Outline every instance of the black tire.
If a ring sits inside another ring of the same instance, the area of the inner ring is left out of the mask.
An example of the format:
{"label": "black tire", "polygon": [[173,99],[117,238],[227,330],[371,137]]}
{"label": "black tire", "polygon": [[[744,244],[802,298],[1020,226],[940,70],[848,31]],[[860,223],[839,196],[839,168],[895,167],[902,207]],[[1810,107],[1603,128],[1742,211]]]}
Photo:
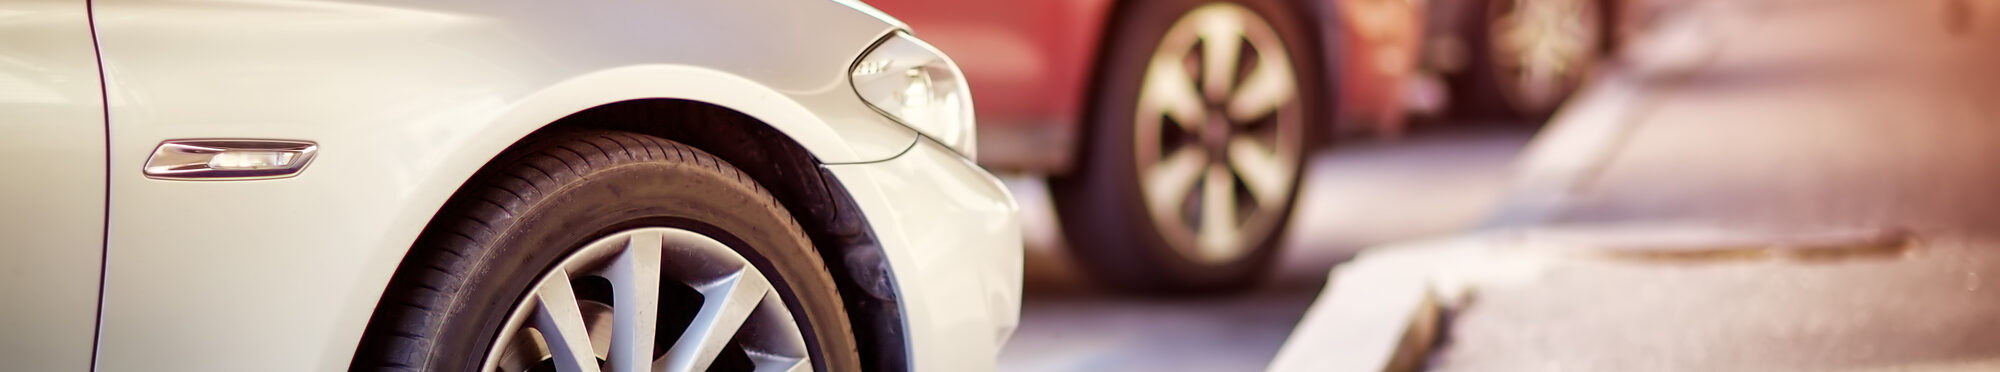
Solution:
{"label": "black tire", "polygon": [[1266,21],[1283,45],[1295,75],[1296,93],[1303,111],[1302,154],[1311,153],[1313,134],[1329,124],[1328,88],[1311,11],[1301,2],[1274,0],[1160,0],[1124,2],[1115,12],[1109,26],[1084,125],[1076,166],[1069,173],[1050,179],[1051,191],[1070,250],[1085,273],[1116,290],[1155,294],[1216,292],[1242,289],[1263,279],[1278,250],[1277,246],[1286,229],[1303,171],[1303,160],[1289,170],[1293,176],[1274,224],[1260,231],[1243,233],[1247,253],[1222,261],[1192,259],[1174,244],[1192,244],[1191,239],[1170,237],[1150,214],[1142,197],[1134,121],[1148,62],[1177,20],[1204,5],[1226,3],[1240,6]]}
{"label": "black tire", "polygon": [[1582,72],[1572,79],[1565,79],[1554,99],[1541,103],[1518,97],[1526,96],[1514,82],[1511,75],[1496,60],[1502,57],[1495,49],[1495,35],[1492,31],[1494,20],[1510,10],[1515,3],[1507,0],[1473,0],[1472,10],[1464,13],[1460,38],[1466,42],[1467,68],[1451,76],[1449,80],[1454,116],[1470,119],[1521,120],[1539,124],[1550,118],[1581,86],[1607,56],[1613,40],[1613,0],[1584,0],[1580,3],[1594,8],[1589,13],[1597,17],[1596,42],[1588,44],[1596,50],[1582,66]]}
{"label": "black tire", "polygon": [[[606,234],[637,227],[662,226],[698,231],[732,247],[764,273],[784,298],[807,341],[817,371],[860,371],[854,337],[831,275],[799,225],[771,194],[737,169],[705,152],[666,139],[632,133],[593,130],[550,132],[513,149],[478,174],[454,196],[421,237],[394,276],[377,309],[351,369],[361,371],[465,371],[477,369],[511,309],[537,279],[567,253]],[[662,297],[662,314],[671,313],[672,297]],[[668,336],[656,349],[664,351],[674,340]],[[728,353],[715,364],[727,368]]]}

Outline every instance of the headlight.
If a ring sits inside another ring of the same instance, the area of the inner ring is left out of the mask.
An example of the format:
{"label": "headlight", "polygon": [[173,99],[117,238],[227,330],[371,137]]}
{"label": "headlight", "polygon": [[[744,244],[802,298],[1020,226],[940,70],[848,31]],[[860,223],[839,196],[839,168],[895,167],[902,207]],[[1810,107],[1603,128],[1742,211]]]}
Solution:
{"label": "headlight", "polygon": [[974,154],[975,131],[972,101],[964,79],[956,64],[936,48],[898,30],[868,50],[851,69],[851,82],[856,93],[873,108],[968,157]]}

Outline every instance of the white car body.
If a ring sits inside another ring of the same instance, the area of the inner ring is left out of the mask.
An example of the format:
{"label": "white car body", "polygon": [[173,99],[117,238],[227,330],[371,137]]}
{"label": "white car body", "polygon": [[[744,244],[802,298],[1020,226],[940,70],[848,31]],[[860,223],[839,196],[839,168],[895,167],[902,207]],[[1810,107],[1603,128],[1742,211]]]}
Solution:
{"label": "white car body", "polygon": [[[911,370],[987,371],[1018,316],[1021,241],[1014,202],[998,181],[963,157],[865,105],[848,84],[850,64],[874,43],[904,26],[857,4],[827,0],[627,1],[584,3],[538,1],[14,0],[0,3],[0,152],[12,166],[0,193],[0,325],[0,362],[21,371],[346,371],[385,285],[426,224],[473,173],[518,140],[572,113],[634,99],[678,99],[712,104],[756,118],[811,154],[859,210],[889,271],[903,328],[892,330]],[[318,143],[318,156],[296,177],[269,180],[185,181],[147,178],[141,167],[161,141],[192,138],[305,140]]]}

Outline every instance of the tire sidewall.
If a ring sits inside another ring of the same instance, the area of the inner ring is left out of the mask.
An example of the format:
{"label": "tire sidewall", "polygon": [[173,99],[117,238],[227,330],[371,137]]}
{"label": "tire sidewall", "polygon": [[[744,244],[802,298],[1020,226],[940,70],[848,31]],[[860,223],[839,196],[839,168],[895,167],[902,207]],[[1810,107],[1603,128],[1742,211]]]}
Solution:
{"label": "tire sidewall", "polygon": [[527,294],[528,289],[567,255],[587,243],[620,231],[643,227],[672,227],[698,232],[730,246],[759,269],[780,293],[806,338],[818,370],[848,370],[858,368],[853,337],[846,323],[843,308],[820,262],[788,213],[774,204],[762,190],[720,170],[728,165],[656,161],[620,164],[593,171],[542,198],[504,226],[492,226],[496,237],[472,261],[459,297],[446,312],[432,355],[432,370],[469,370],[479,367],[514,305]]}

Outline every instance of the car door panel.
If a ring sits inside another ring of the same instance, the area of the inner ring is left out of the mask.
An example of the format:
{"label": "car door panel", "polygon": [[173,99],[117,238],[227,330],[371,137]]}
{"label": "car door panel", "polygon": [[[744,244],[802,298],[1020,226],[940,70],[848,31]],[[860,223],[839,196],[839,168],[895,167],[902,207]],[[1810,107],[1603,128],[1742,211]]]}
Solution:
{"label": "car door panel", "polygon": [[0,369],[23,371],[86,371],[91,367],[103,249],[105,201],[105,141],[102,92],[85,0],[27,0],[0,2],[0,142],[0,156],[9,166],[0,176],[0,315],[0,327],[9,337],[0,337]]}

